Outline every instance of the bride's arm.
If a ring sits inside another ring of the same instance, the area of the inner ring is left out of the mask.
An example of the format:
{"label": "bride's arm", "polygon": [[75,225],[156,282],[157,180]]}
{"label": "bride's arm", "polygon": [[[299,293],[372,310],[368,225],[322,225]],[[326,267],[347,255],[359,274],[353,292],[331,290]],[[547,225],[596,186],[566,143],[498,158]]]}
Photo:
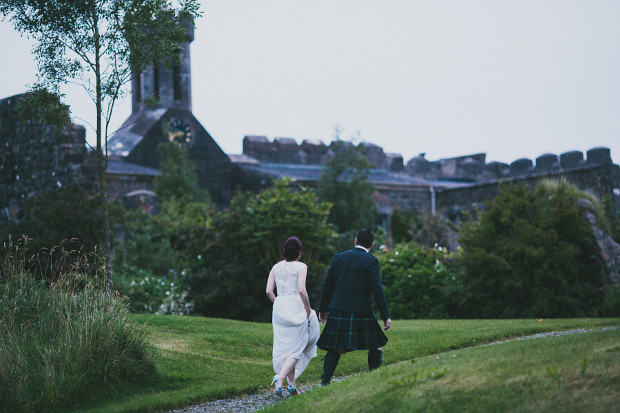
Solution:
{"label": "bride's arm", "polygon": [[273,303],[275,299],[274,289],[275,287],[275,281],[274,277],[273,272],[270,272],[267,282],[266,289],[266,294],[270,301]]}
{"label": "bride's arm", "polygon": [[301,299],[307,314],[307,317],[310,318],[311,313],[311,309],[309,299],[307,292],[306,287],[307,267],[305,265],[298,275],[298,288]]}

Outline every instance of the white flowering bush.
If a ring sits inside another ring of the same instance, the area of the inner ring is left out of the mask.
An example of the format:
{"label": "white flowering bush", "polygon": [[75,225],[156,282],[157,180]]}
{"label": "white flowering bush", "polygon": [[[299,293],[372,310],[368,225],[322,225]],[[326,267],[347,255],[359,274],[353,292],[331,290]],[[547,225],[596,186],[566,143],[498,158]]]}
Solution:
{"label": "white flowering bush", "polygon": [[448,318],[457,315],[457,299],[460,287],[460,281],[448,263],[452,259],[444,247],[426,248],[413,243],[398,244],[391,250],[384,251],[377,255],[380,265],[382,281],[392,317],[408,319],[415,318]]}
{"label": "white flowering bush", "polygon": [[165,314],[186,315],[191,313],[193,309],[193,304],[189,301],[187,292],[182,290],[182,278],[186,275],[184,270],[180,274],[173,270],[169,271],[168,275],[162,276],[155,276],[146,270],[138,269],[135,269],[126,275],[117,276],[116,280],[116,284],[121,294],[129,299],[131,312]]}

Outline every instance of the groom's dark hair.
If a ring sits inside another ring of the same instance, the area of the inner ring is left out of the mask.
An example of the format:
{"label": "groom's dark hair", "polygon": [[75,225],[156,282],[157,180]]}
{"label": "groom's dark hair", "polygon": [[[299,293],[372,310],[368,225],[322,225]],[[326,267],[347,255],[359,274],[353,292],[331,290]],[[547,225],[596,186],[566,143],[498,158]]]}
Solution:
{"label": "groom's dark hair", "polygon": [[372,245],[374,241],[374,233],[368,229],[363,229],[359,231],[358,232],[356,236],[357,241],[357,245],[359,245],[366,248],[370,248]]}

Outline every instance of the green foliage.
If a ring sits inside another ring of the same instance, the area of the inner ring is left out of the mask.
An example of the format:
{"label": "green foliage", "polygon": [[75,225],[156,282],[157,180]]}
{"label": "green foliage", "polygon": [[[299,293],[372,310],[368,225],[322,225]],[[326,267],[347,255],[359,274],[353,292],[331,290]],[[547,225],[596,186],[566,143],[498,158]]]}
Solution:
{"label": "green foliage", "polygon": [[74,273],[66,273],[49,285],[44,281],[37,281],[34,276],[24,271],[24,256],[18,254],[18,263],[15,256],[5,258],[0,286],[0,381],[0,405],[8,411],[38,411],[78,406],[84,403],[91,392],[117,389],[133,382],[149,383],[156,375],[156,368],[151,358],[143,330],[136,329],[127,319],[128,313],[126,304],[115,294],[106,291],[87,277]]}
{"label": "green foliage", "polygon": [[589,200],[593,206],[593,213],[596,219],[597,226],[599,227],[609,234],[610,230],[610,225],[609,218],[604,200],[602,201],[596,196],[589,192],[581,190],[580,188],[564,179],[554,180],[547,179],[542,181],[538,184],[543,192],[552,195],[561,192],[566,198],[574,200],[581,198]]}
{"label": "green foliage", "polygon": [[202,266],[193,270],[190,279],[191,292],[198,313],[212,316],[266,321],[270,318],[271,308],[265,296],[265,287],[268,274],[272,266],[282,259],[281,250],[284,239],[295,235],[303,242],[304,254],[301,260],[309,266],[308,289],[311,295],[317,290],[319,280],[332,256],[331,243],[334,233],[326,221],[330,205],[318,201],[311,190],[304,188],[294,191],[289,188],[290,180],[286,179],[275,183],[273,187],[258,194],[240,193],[234,197],[229,208],[216,216],[212,228],[204,234],[205,249],[202,253]]}
{"label": "green foliage", "polygon": [[391,227],[392,231],[392,237],[395,243],[404,243],[412,241],[420,245],[430,248],[437,246],[446,247],[450,245],[450,235],[455,232],[456,227],[439,214],[434,215],[424,212],[417,214],[410,213],[405,214],[395,209],[392,219]]}
{"label": "green foliage", "polygon": [[376,204],[372,197],[375,191],[373,185],[366,180],[371,164],[365,156],[361,147],[357,147],[349,143],[338,140],[332,144],[334,156],[326,162],[322,170],[317,186],[317,194],[323,202],[329,202],[332,206],[329,216],[329,222],[335,225],[339,233],[359,230],[363,228],[374,228],[377,212]]}
{"label": "green foliage", "polygon": [[154,185],[160,205],[159,213],[153,214],[138,210],[128,211],[119,221],[117,231],[124,232],[125,236],[116,249],[115,265],[118,272],[131,274],[137,270],[144,270],[157,277],[168,276],[170,271],[179,273],[185,270],[189,262],[193,262],[203,247],[202,235],[210,228],[216,208],[211,204],[208,193],[199,187],[194,164],[189,158],[186,148],[170,143],[162,143],[158,146],[162,157],[160,165],[161,174],[155,178]]}
{"label": "green foliage", "polygon": [[33,50],[40,74],[39,81],[41,86],[56,90],[57,86],[71,80],[82,85],[95,103],[109,103],[105,113],[108,118],[117,99],[123,96],[123,86],[131,80],[132,72],[141,72],[150,64],[165,64],[170,66],[178,60],[178,46],[185,39],[185,26],[178,23],[182,19],[191,25],[198,14],[198,4],[192,0],[181,1],[177,9],[169,0],[137,0],[125,1],[113,0],[90,2],[71,0],[52,2],[26,2],[18,0],[2,0],[0,4],[0,14],[8,18],[19,32],[27,35],[35,41],[36,45]]}
{"label": "green foliage", "polygon": [[608,195],[605,195],[602,200],[603,208],[608,219],[609,223],[609,233],[616,242],[620,242],[620,210],[617,209],[614,201],[612,196]]}
{"label": "green foliage", "polygon": [[429,213],[423,212],[415,216],[415,218],[412,222],[409,230],[412,240],[418,244],[431,248],[438,246],[446,247],[450,245],[450,235],[455,232],[455,227],[440,214],[433,215]]}
{"label": "green foliage", "polygon": [[22,121],[31,122],[42,122],[43,124],[50,125],[56,129],[60,129],[64,126],[70,124],[70,113],[69,106],[61,102],[60,98],[65,96],[56,90],[52,91],[48,90],[44,85],[37,84],[32,87],[30,92],[24,95],[19,101],[16,108],[16,112],[18,116]]}
{"label": "green foliage", "polygon": [[503,186],[488,211],[481,212],[478,222],[471,222],[462,226],[460,240],[462,252],[459,262],[463,269],[464,307],[467,315],[481,317],[559,317],[584,316],[595,312],[602,299],[599,276],[600,270],[593,257],[596,253],[589,224],[581,218],[575,206],[575,199],[583,195],[564,184],[552,184],[545,182],[530,190],[521,184]]}
{"label": "green foliage", "polygon": [[159,312],[167,314],[188,314],[194,308],[184,287],[188,273],[199,264],[199,255],[204,247],[205,235],[209,233],[216,211],[210,200],[207,192],[198,187],[194,165],[187,155],[187,149],[174,144],[161,144],[159,148],[163,158],[160,167],[162,173],[156,179],[154,184],[160,203],[159,213],[153,214],[138,210],[129,211],[120,218],[116,231],[124,233],[124,238],[116,246],[115,265],[116,270],[120,275],[120,291],[130,298],[132,311],[145,312]]}
{"label": "green foliage", "polygon": [[[160,213],[155,215],[137,210],[126,212],[116,230],[124,233],[124,239],[119,240],[115,250],[114,264],[121,292],[130,298],[132,310],[141,312],[148,311],[160,311],[167,314],[185,314],[192,308],[187,297],[185,284],[188,272],[200,264],[200,255],[204,247],[205,235],[209,233],[216,212],[212,205],[200,202],[187,201],[183,199],[170,198],[160,204]],[[162,288],[161,281],[167,286]],[[175,283],[174,288],[168,283]]]}
{"label": "green foliage", "polygon": [[126,237],[115,249],[114,263],[115,271],[121,274],[131,273],[136,269],[145,270],[154,275],[161,276],[168,274],[170,270],[181,271],[184,265],[182,253],[177,249],[173,248],[171,236],[175,236],[159,217],[138,210],[128,212],[125,217],[125,223],[124,228]]}
{"label": "green foliage", "polygon": [[178,274],[173,271],[168,275],[160,276],[162,277],[154,276],[146,270],[134,269],[129,272],[129,276],[121,275],[117,276],[115,280],[117,288],[120,294],[127,297],[129,301],[129,309],[135,313],[152,313],[178,315],[189,315],[193,309],[193,303],[186,301],[187,296],[187,292],[183,291],[182,274]]}
{"label": "green foliage", "polygon": [[[109,126],[116,103],[125,96],[127,85],[137,73],[141,72],[150,65],[156,67],[162,64],[171,69],[179,60],[179,46],[185,39],[187,27],[193,27],[194,19],[199,16],[197,0],[183,0],[174,3],[168,0],[111,0],[89,1],[75,0],[43,1],[0,0],[0,15],[10,20],[18,31],[35,41],[33,52],[39,70],[38,87],[57,93],[60,85],[70,81],[82,87],[93,102],[96,116],[96,143],[95,147],[98,185],[100,193],[100,210],[104,220],[102,224],[103,231],[102,253],[108,288],[112,286],[110,223],[106,189],[107,141]],[[44,113],[49,113],[57,106],[53,98]],[[38,103],[45,103],[44,99],[38,99]]]}
{"label": "green foliage", "polygon": [[161,161],[159,167],[161,174],[155,177],[153,184],[156,193],[160,201],[168,201],[173,199],[197,202],[210,202],[208,192],[198,186],[198,182],[195,165],[189,157],[186,147],[171,143],[160,143],[158,149],[161,157]]}
{"label": "green foliage", "polygon": [[605,297],[601,305],[600,310],[598,315],[602,316],[613,317],[620,317],[620,284],[615,286],[610,286],[605,288]]}
{"label": "green foliage", "polygon": [[410,232],[410,227],[411,227],[416,216],[412,213],[404,213],[399,210],[395,208],[391,220],[391,234],[393,242],[397,244],[400,243],[407,243],[412,240],[412,236]]}
{"label": "green foliage", "polygon": [[399,319],[424,318],[447,318],[456,312],[456,307],[460,290],[460,281],[451,269],[448,262],[450,258],[442,247],[430,249],[410,243],[396,245],[392,250],[378,254],[380,264],[381,276],[392,317]]}

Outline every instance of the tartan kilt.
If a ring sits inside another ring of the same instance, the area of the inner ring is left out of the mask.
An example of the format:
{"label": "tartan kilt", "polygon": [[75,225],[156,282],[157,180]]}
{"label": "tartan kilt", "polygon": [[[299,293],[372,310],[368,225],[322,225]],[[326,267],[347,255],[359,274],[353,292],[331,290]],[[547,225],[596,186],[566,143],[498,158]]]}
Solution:
{"label": "tartan kilt", "polygon": [[318,341],[317,346],[326,351],[337,349],[342,349],[346,351],[361,350],[372,350],[383,346],[387,343],[388,339],[373,315],[362,315],[345,311],[333,310],[329,312],[326,324]]}

